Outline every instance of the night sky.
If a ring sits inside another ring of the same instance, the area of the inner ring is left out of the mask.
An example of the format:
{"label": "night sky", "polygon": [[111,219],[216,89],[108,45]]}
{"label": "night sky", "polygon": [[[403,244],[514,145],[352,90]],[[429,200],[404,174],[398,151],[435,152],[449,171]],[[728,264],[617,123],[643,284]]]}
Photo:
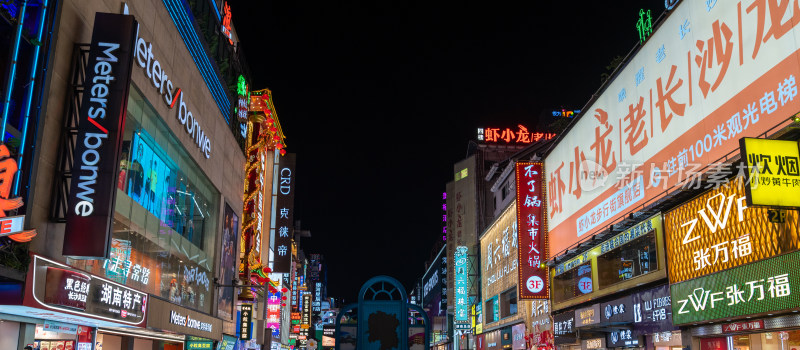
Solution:
{"label": "night sky", "polygon": [[581,109],[601,85],[600,76],[615,56],[626,56],[639,40],[635,25],[640,8],[650,9],[654,22],[664,9],[663,0],[571,1],[454,2],[436,1],[413,2],[387,1],[267,1],[231,0],[232,18],[252,73],[251,89],[271,88],[279,120],[286,135],[287,150],[297,154],[295,216],[313,236],[300,242],[305,253],[322,253],[328,261],[329,295],[355,303],[359,287],[369,278],[380,273],[395,277],[408,288],[423,274],[434,243],[441,238],[441,195],[453,175],[453,164],[466,157],[467,146],[481,126],[514,127],[518,124],[533,125],[543,110]]}

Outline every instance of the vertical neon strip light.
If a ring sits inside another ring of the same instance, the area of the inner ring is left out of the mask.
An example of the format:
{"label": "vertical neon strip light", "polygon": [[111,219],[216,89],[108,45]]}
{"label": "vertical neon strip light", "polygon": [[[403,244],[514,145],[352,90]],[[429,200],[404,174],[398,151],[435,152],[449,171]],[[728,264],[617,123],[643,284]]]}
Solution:
{"label": "vertical neon strip light", "polygon": [[[21,132],[22,138],[18,153],[17,164],[22,164],[22,159],[26,146],[28,126],[30,117],[30,111],[33,98],[34,84],[37,74],[38,59],[43,36],[44,24],[48,9],[48,0],[42,0],[42,7],[39,18],[39,27],[37,39],[40,45],[34,45],[34,52],[32,62],[30,68],[30,80],[28,84],[28,89],[25,107],[25,114],[23,126]],[[16,171],[13,189],[14,196],[19,194],[19,181],[22,171]]]}
{"label": "vertical neon strip light", "polygon": [[22,31],[28,0],[24,0],[22,6],[19,16],[16,32],[15,34],[9,78],[6,87],[6,95],[3,103],[2,126],[0,129],[0,141],[5,141],[6,127],[9,111],[13,84],[15,79],[17,62]]}

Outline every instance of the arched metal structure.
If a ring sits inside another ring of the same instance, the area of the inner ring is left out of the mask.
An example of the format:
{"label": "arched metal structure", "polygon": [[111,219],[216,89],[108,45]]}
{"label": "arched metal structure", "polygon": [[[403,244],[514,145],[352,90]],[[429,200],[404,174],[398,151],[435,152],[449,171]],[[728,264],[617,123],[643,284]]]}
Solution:
{"label": "arched metal structure", "polygon": [[[424,322],[424,349],[428,350],[430,342],[430,325],[426,313],[421,307],[408,303],[406,291],[396,279],[388,276],[376,276],[367,281],[360,290],[357,304],[349,304],[342,308],[336,318],[336,350],[341,350],[341,346],[344,339],[342,331],[342,319],[349,314],[356,314],[356,349],[371,350],[389,349],[406,350],[410,348],[409,339],[409,310],[414,310],[420,313]],[[390,334],[393,330],[394,336]]]}

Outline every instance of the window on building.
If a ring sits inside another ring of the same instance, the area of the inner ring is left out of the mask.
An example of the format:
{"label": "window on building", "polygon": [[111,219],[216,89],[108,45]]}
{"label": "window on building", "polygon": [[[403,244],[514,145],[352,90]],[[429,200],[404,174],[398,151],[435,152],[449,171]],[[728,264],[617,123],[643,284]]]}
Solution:
{"label": "window on building", "polygon": [[502,293],[500,297],[500,317],[503,318],[511,316],[517,314],[517,291],[515,286],[514,288]]}
{"label": "window on building", "polygon": [[658,269],[655,230],[651,232],[617,248],[597,257],[599,287],[602,288],[642,275],[652,272]]}
{"label": "window on building", "polygon": [[495,318],[496,314],[492,311],[497,307],[496,302],[497,304],[497,298],[495,297],[486,301],[484,306],[485,314],[485,319],[487,324],[490,323],[498,321],[499,320]]}
{"label": "window on building", "polygon": [[559,302],[571,299],[578,296],[593,292],[592,277],[592,272],[591,261],[575,267],[563,273],[553,277],[553,289],[552,298],[554,302]]}

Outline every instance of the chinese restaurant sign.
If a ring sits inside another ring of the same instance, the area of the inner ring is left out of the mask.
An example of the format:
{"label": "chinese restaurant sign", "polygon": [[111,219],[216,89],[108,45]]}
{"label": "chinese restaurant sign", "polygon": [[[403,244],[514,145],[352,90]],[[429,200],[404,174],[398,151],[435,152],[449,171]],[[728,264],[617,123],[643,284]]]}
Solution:
{"label": "chinese restaurant sign", "polygon": [[548,140],[552,139],[557,135],[554,133],[532,132],[528,130],[528,128],[522,125],[518,125],[516,129],[508,128],[495,128],[491,127],[483,128],[478,128],[478,133],[477,137],[479,141],[483,141],[487,143],[502,144],[529,144],[543,140]]}
{"label": "chinese restaurant sign", "polygon": [[292,249],[291,245],[294,229],[293,213],[294,209],[295,169],[295,154],[288,153],[280,158],[279,169],[276,179],[273,180],[277,182],[277,200],[276,212],[272,214],[276,216],[275,227],[276,227],[274,243],[274,263],[272,272],[277,273],[289,273],[291,268],[291,263]]}
{"label": "chinese restaurant sign", "polygon": [[542,162],[517,162],[516,167],[516,223],[521,233],[517,235],[518,242],[519,280],[518,287],[519,299],[549,299],[548,274],[548,269],[540,265],[548,259],[547,224],[545,216],[545,205],[546,201],[543,190],[545,185],[543,179],[544,171]]}
{"label": "chinese restaurant sign", "polygon": [[553,333],[555,337],[555,344],[567,344],[576,342],[577,332],[575,321],[575,312],[571,311],[553,315]]}
{"label": "chinese restaurant sign", "polygon": [[98,277],[45,258],[38,256],[34,256],[33,281],[33,297],[40,305],[50,309],[58,310],[135,326],[140,326],[145,319],[148,299],[147,294],[124,286],[113,281]]}
{"label": "chinese restaurant sign", "polygon": [[671,285],[673,320],[676,325],[736,317],[766,312],[780,311],[797,308],[800,303],[800,252],[794,252],[720,272],[710,275]]}
{"label": "chinese restaurant sign", "polygon": [[739,177],[697,197],[664,215],[670,283],[676,283],[795,250],[800,249],[800,240],[797,222],[797,211],[787,211],[788,219],[783,223],[770,223],[768,208],[747,207],[742,178]]}
{"label": "chinese restaurant sign", "polygon": [[[772,128],[790,123],[787,117],[800,110],[796,79],[800,74],[800,47],[795,39],[800,33],[798,15],[786,6],[779,6],[760,0],[734,0],[730,1],[688,1],[676,7],[600,95],[581,114],[567,135],[562,135],[546,159],[551,255],[557,255],[628,214],[631,207],[640,205],[663,194],[665,190],[683,181],[695,171],[695,164],[709,165],[738,149],[740,137],[755,137]],[[635,196],[626,189],[622,194],[624,210],[611,210],[615,203],[609,203],[607,210],[604,201],[620,197],[618,191],[638,179],[642,196]],[[593,211],[596,217],[579,229],[579,219]]]}
{"label": "chinese restaurant sign", "polygon": [[468,248],[465,246],[457,246],[454,257],[454,265],[455,274],[454,278],[455,298],[455,319],[456,323],[469,323],[469,307],[470,303],[468,294],[469,290],[468,279],[469,258],[468,253]]}
{"label": "chinese restaurant sign", "polygon": [[800,207],[800,149],[797,141],[776,140],[753,138],[742,138],[740,142],[741,146],[741,157],[746,163],[748,170],[748,183],[746,187],[747,203],[753,205],[788,207]]}
{"label": "chinese restaurant sign", "polygon": [[96,12],[86,72],[86,91],[83,95],[77,128],[72,171],[73,175],[69,194],[62,254],[66,256],[88,258],[108,258],[116,193],[116,186],[119,163],[133,60],[134,46],[137,24],[133,16]]}

